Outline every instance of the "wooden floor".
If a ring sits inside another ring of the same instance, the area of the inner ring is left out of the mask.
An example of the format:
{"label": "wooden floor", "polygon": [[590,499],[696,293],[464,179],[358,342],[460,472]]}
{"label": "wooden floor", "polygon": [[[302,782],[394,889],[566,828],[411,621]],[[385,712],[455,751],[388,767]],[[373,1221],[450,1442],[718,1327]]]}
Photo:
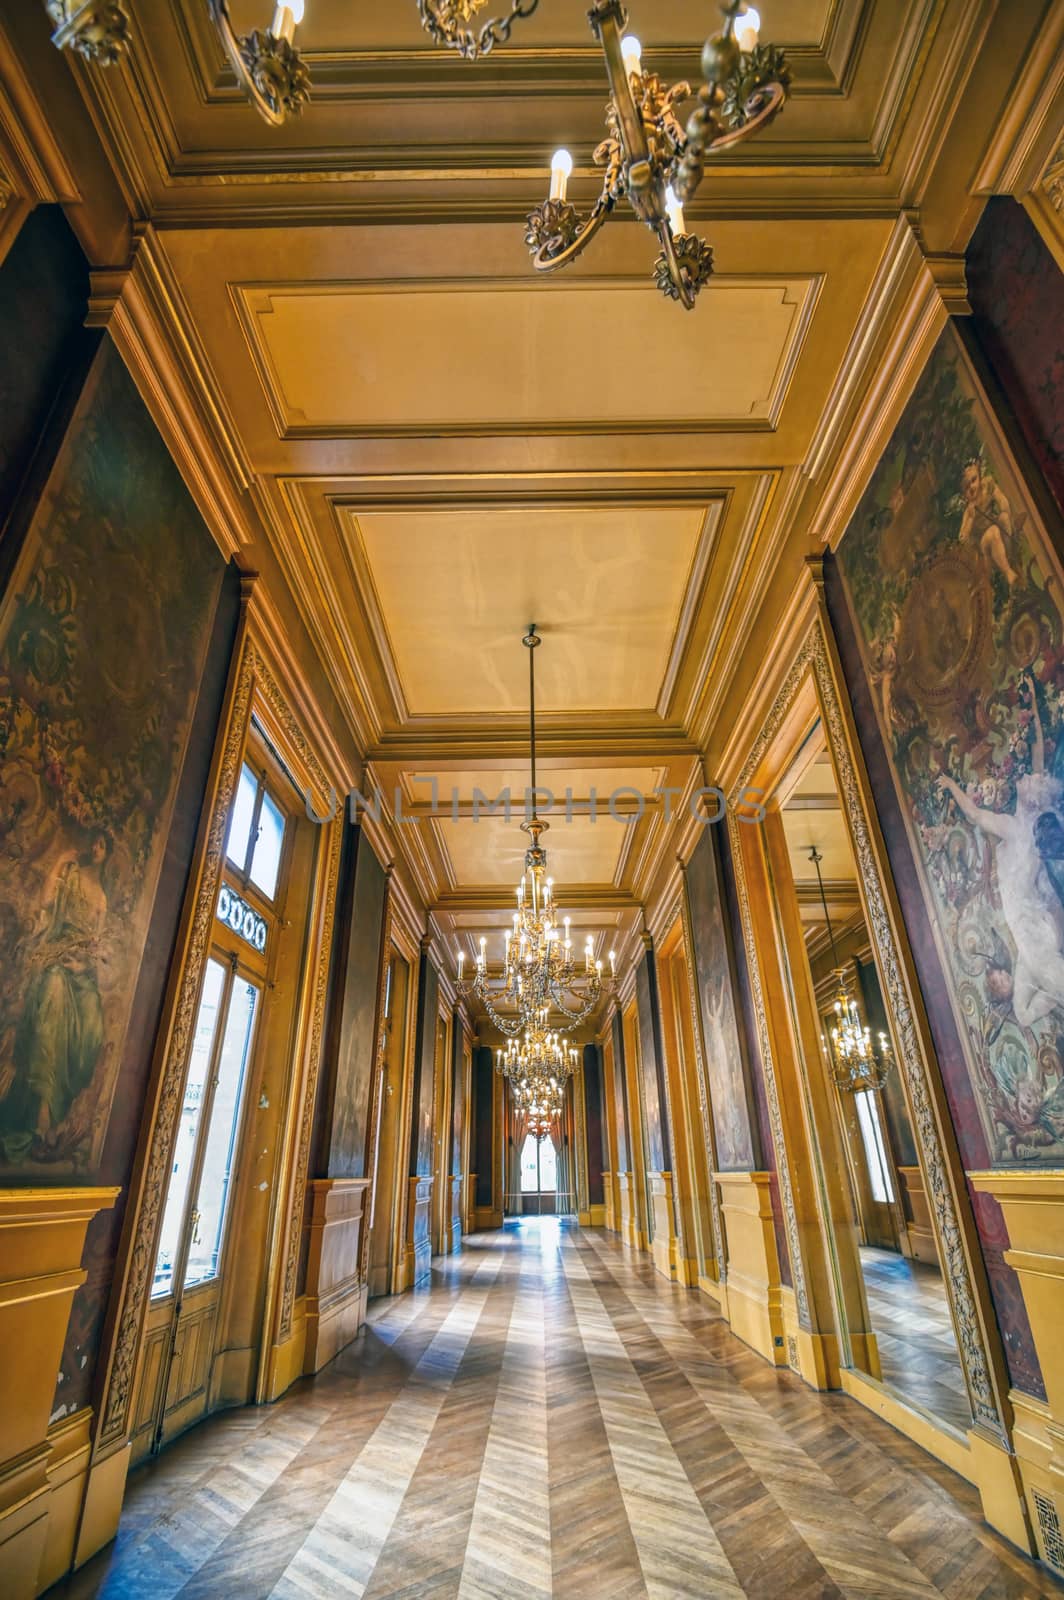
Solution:
{"label": "wooden floor", "polygon": [[528,1219],[499,1233],[474,1236],[460,1255],[437,1264],[429,1291],[376,1305],[361,1338],[317,1379],[299,1384],[276,1406],[228,1413],[205,1423],[131,1478],[119,1540],[52,1595],[122,1600],[344,1596],[485,1600],[753,1597],[763,1600],[1030,1597],[1064,1594],[1064,1588],[986,1529],[971,1488],[848,1397],[816,1394],[789,1372],[775,1370],[733,1337],[703,1297],[671,1287],[606,1235],[570,1229],[552,1219]]}
{"label": "wooden floor", "polygon": [[963,1433],[972,1425],[971,1410],[941,1273],[937,1268],[888,1251],[861,1246],[860,1255],[872,1324],[876,1334],[883,1382]]}

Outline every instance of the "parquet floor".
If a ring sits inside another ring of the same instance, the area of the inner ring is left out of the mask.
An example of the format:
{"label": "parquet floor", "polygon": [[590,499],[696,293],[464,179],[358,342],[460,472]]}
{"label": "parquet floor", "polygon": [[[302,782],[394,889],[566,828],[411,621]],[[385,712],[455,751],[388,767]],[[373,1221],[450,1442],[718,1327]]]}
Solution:
{"label": "parquet floor", "polygon": [[964,1433],[971,1425],[971,1412],[942,1277],[937,1268],[887,1251],[861,1246],[860,1255],[872,1324],[876,1332],[883,1382]]}
{"label": "parquet floor", "polygon": [[1064,1594],[1064,1589],[982,1525],[974,1491],[851,1399],[810,1391],[794,1374],[773,1369],[737,1340],[703,1298],[671,1287],[610,1239],[546,1219],[527,1219],[498,1233],[472,1237],[462,1254],[438,1264],[430,1290],[373,1306],[368,1329],[331,1367],[269,1408],[241,1410],[210,1419],[132,1477],[116,1545],[54,1591],[55,1600],[244,1600],[355,1596],[371,1600],[674,1600],[833,1600],[840,1596],[877,1600],[1004,1600]]}

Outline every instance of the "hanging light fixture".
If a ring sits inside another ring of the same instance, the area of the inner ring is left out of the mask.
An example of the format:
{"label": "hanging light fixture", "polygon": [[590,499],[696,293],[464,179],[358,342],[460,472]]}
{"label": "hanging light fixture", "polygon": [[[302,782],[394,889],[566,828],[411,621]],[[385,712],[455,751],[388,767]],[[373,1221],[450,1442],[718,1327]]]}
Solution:
{"label": "hanging light fixture", "polygon": [[[298,115],[311,96],[310,71],[295,41],[295,29],[303,20],[306,0],[283,0],[275,6],[270,27],[238,35],[230,17],[229,0],[206,0],[224,50],[247,97],[267,122],[280,127],[290,115]],[[515,22],[534,15],[540,0],[512,0],[507,14],[470,26],[492,0],[415,0],[421,24],[434,43],[454,50],[462,59],[475,60],[508,41]],[[113,66],[128,49],[131,31],[123,0],[44,0],[54,26],[53,43],[59,48],[72,49],[96,65]]]}
{"label": "hanging light fixture", "polygon": [[820,866],[823,857],[814,845],[810,850],[809,857],[815,867],[838,985],[834,1003],[835,1023],[830,1032],[833,1076],[839,1089],[847,1093],[881,1089],[893,1063],[892,1052],[885,1033],[879,1032],[877,1049],[872,1046],[870,1029],[863,1022],[856,1000],[850,993],[843,970],[839,964]]}
{"label": "hanging light fixture", "polygon": [[[473,978],[464,979],[465,951],[458,952],[458,989],[463,995],[474,994],[482,1001],[493,1021],[508,1036],[517,1036],[546,1011],[561,1013],[566,1030],[585,1020],[604,993],[612,988],[616,970],[615,951],[609,953],[610,975],[604,978],[601,960],[595,960],[591,935],[587,936],[582,967],[574,958],[570,917],[559,918],[552,877],[547,876],[547,853],[540,840],[550,827],[537,813],[535,653],[542,641],[533,623],[522,641],[529,652],[530,690],[530,815],[521,827],[532,839],[525,853],[525,868],[517,887],[513,927],[505,933],[502,981],[496,985],[488,969],[486,938],[481,938]],[[498,1005],[516,1008],[516,1018],[499,1013]]]}
{"label": "hanging light fixture", "polygon": [[541,1077],[563,1083],[575,1073],[578,1064],[579,1052],[574,1046],[566,1046],[560,1033],[549,1029],[549,1010],[545,1006],[520,1037],[510,1037],[505,1048],[496,1050],[496,1067],[499,1072],[513,1080]]}
{"label": "hanging light fixture", "polygon": [[511,1079],[510,1085],[515,1108],[526,1115],[528,1130],[540,1141],[544,1140],[560,1122],[564,1112],[565,1098],[565,1082],[542,1075],[531,1075],[520,1079]]}
{"label": "hanging light fixture", "polygon": [[759,42],[760,16],[740,0],[723,4],[723,29],[705,43],[702,58],[706,79],[685,129],[677,109],[694,94],[686,81],[667,89],[658,75],[642,68],[642,44],[633,36],[624,34],[628,16],[620,0],[597,0],[588,14],[591,28],[603,48],[612,96],[607,108],[607,137],[594,151],[594,162],[604,169],[603,190],[585,219],[567,199],[567,183],[573,164],[569,151],[555,153],[549,198],[528,215],[526,238],[536,269],[546,272],[564,267],[581,255],[620,201],[627,198],[637,217],[658,235],[662,248],[653,273],[661,292],[690,309],[713,271],[713,253],[706,241],[687,232],[682,207],[693,200],[704,176],[706,159],[765,128],[782,109],[791,77],[782,50]]}

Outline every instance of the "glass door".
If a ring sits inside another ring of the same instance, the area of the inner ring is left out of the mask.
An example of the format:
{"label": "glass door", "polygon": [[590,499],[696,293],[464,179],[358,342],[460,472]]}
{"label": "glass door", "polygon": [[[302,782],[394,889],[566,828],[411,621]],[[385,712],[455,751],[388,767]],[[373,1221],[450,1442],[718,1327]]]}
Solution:
{"label": "glass door", "polygon": [[154,1440],[155,1448],[199,1417],[208,1405],[208,1383],[226,1230],[249,1069],[262,993],[260,983],[234,960],[222,961],[217,952],[207,962],[153,1281],[152,1300],[172,1302],[168,1370],[160,1387],[160,1406]]}
{"label": "glass door", "polygon": [[159,1238],[148,1321],[144,1408],[137,1429],[149,1427],[152,1451],[204,1415],[211,1405],[211,1374],[219,1335],[227,1235],[234,1214],[241,1135],[264,994],[269,984],[282,905],[289,818],[263,772],[246,762],[241,772],[226,841],[226,865],[217,903],[214,938],[204,972],[184,1094]]}

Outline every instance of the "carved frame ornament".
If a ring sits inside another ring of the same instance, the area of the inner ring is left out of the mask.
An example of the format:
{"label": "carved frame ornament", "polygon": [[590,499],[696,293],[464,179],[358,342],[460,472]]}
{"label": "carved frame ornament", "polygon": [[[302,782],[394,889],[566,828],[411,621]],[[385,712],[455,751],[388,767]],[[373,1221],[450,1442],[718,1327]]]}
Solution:
{"label": "carved frame ornament", "polygon": [[[230,694],[207,831],[176,992],[171,1007],[149,1144],[145,1154],[124,1280],[114,1318],[112,1356],[101,1401],[97,1453],[122,1442],[127,1435],[162,1210],[183,1097],[204,969],[214,931],[216,903],[222,876],[226,830],[256,699],[266,705],[322,794],[329,792],[329,778],[306,740],[257,644],[245,631]],[[302,1097],[300,1128],[289,1194],[280,1323],[290,1325],[300,1241],[315,1092],[319,1068],[342,830],[333,824],[320,891],[324,894],[309,1026],[301,1053],[306,1072],[294,1080]]]}
{"label": "carved frame ornament", "polygon": [[[1007,1437],[992,1376],[992,1367],[950,1173],[950,1159],[940,1136],[931,1083],[938,1066],[928,1058],[914,1011],[906,964],[895,934],[879,853],[874,847],[823,620],[817,618],[798,653],[733,789],[732,800],[749,784],[811,673],[827,742],[833,760],[864,901],[877,967],[884,989],[896,1057],[903,1074],[925,1187],[931,1203],[935,1232],[974,1419],[1000,1440]],[[809,1302],[758,956],[738,827],[730,810],[737,888],[760,1046],[799,1316],[802,1326],[809,1329]]]}

